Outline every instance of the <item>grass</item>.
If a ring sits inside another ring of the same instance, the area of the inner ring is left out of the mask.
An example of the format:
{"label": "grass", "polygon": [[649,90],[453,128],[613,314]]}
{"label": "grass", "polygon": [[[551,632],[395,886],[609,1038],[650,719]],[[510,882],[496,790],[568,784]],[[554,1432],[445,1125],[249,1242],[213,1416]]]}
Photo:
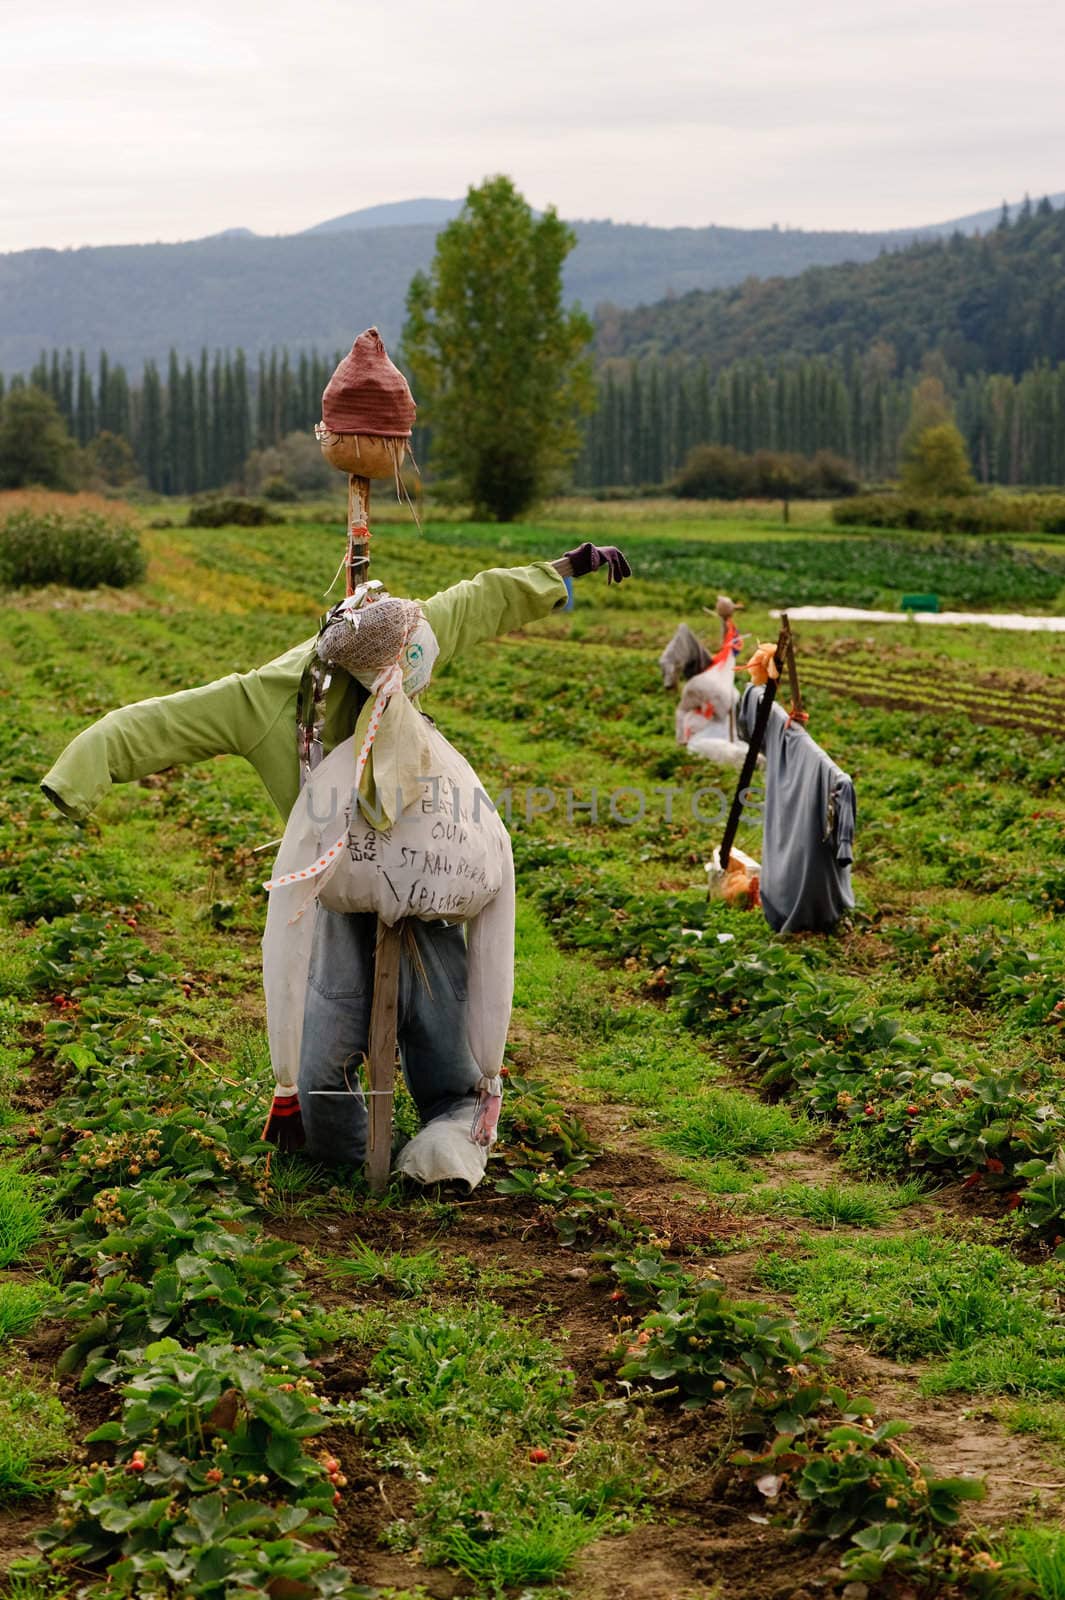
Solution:
{"label": "grass", "polygon": [[1065,1403],[1043,1400],[1036,1404],[1024,1401],[1002,1408],[1001,1419],[1009,1431],[1034,1438],[1051,1448],[1059,1462],[1065,1463]]}
{"label": "grass", "polygon": [[41,1236],[48,1210],[36,1180],[17,1163],[0,1163],[0,1267],[5,1267],[23,1260],[29,1250]]}
{"label": "grass", "polygon": [[436,1251],[430,1247],[410,1255],[397,1252],[377,1252],[361,1240],[355,1240],[346,1255],[326,1257],[325,1268],[331,1279],[351,1282],[364,1288],[373,1287],[385,1288],[402,1298],[421,1297],[444,1276],[445,1270]]}
{"label": "grass", "polygon": [[42,1387],[14,1371],[0,1377],[0,1504],[47,1496],[64,1476],[63,1463],[69,1459],[74,1421],[53,1391]]}
{"label": "grass", "polygon": [[54,1301],[55,1295],[43,1283],[12,1281],[0,1282],[0,1343],[27,1333],[33,1328]]}
{"label": "grass", "polygon": [[1043,1526],[1015,1530],[1003,1544],[999,1554],[1013,1561],[1034,1585],[1033,1593],[1041,1600],[1065,1600],[1065,1530]]}
{"label": "grass", "polygon": [[898,1211],[926,1197],[926,1192],[920,1183],[910,1181],[899,1185],[880,1183],[831,1183],[820,1185],[797,1183],[761,1187],[744,1198],[743,1209],[758,1213],[802,1218],[823,1227],[883,1228]]}
{"label": "grass", "polygon": [[[572,1378],[551,1342],[487,1302],[410,1317],[398,1323],[370,1365],[368,1385],[354,1406],[354,1416],[382,1460],[399,1465],[422,1484],[413,1528],[394,1529],[393,1543],[415,1536],[424,1561],[447,1561],[478,1582],[499,1586],[549,1582],[562,1574],[578,1550],[609,1528],[625,1525],[625,1508],[645,1493],[632,1441],[613,1429],[608,1412],[574,1406]],[[532,1461],[529,1450],[547,1452],[545,1461]]]}
{"label": "grass", "polygon": [[858,1334],[870,1348],[900,1360],[933,1359],[924,1387],[929,1391],[1065,1396],[1065,1328],[1056,1309],[1058,1274],[1055,1268],[1029,1267],[998,1246],[953,1237],[939,1228],[919,1233],[845,1241],[807,1236],[798,1255],[771,1254],[761,1265],[760,1276],[769,1288],[791,1294],[800,1316],[822,1327]]}
{"label": "grass", "polygon": [[682,1155],[706,1158],[732,1158],[764,1154],[796,1147],[810,1140],[816,1132],[805,1119],[794,1115],[783,1106],[766,1104],[739,1090],[709,1089],[699,1100],[682,1102],[676,1109],[661,1140],[665,1147]]}

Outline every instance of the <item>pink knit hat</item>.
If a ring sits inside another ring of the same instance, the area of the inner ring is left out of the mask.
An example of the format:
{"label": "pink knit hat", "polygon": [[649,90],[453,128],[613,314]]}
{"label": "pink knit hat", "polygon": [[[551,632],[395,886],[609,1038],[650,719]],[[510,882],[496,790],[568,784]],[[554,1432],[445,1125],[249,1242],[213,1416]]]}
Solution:
{"label": "pink knit hat", "polygon": [[410,438],[417,409],[406,380],[390,360],[375,326],[358,335],[349,355],[340,362],[322,395],[322,421],[334,433]]}

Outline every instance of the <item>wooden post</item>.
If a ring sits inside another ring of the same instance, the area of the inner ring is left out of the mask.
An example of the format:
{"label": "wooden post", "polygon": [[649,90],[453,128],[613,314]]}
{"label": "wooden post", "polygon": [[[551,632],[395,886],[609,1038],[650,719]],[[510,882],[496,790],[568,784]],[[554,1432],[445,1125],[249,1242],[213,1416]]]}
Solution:
{"label": "wooden post", "polygon": [[368,577],[370,556],[369,551],[370,538],[368,525],[371,487],[371,479],[350,474],[349,481],[348,524],[348,548],[346,560],[346,592],[350,597],[357,585]]}
{"label": "wooden post", "polygon": [[[395,1070],[398,1027],[398,1000],[403,921],[390,926],[377,918],[373,986],[368,1053],[369,1099],[369,1133],[366,1169],[370,1192],[379,1196],[387,1187],[391,1161]],[[349,477],[348,521],[348,546],[346,558],[346,591],[349,596],[369,577],[370,553],[369,512],[372,480],[352,473]]]}
{"label": "wooden post", "polygon": [[794,643],[787,612],[782,614],[782,625],[777,658],[779,666],[781,647],[788,672],[791,699],[790,712],[792,716],[802,716],[804,711],[795,658]]}
{"label": "wooden post", "polygon": [[[733,800],[726,822],[725,833],[717,854],[716,864],[727,872],[732,848],[743,810],[743,796],[750,783],[755,771],[757,759],[762,747],[771,709],[776,697],[778,680],[770,677],[765,684]],[[779,664],[785,646],[790,635],[786,616],[778,639],[775,660]]]}
{"label": "wooden post", "polygon": [[369,1038],[368,1069],[370,1096],[367,1174],[371,1194],[379,1195],[386,1189],[390,1170],[393,1118],[393,1105],[397,1039],[399,981],[403,925],[402,920],[390,926],[378,918],[375,953],[373,990]]}

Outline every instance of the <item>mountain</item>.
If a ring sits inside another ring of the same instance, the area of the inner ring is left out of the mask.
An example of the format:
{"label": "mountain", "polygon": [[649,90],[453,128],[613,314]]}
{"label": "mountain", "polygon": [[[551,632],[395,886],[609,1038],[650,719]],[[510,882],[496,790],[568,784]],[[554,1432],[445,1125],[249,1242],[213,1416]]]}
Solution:
{"label": "mountain", "polygon": [[[27,371],[45,347],[84,349],[91,360],[104,348],[112,359],[138,368],[145,358],[164,359],[171,346],[184,358],[206,348],[242,346],[249,354],[280,345],[332,353],[348,347],[356,331],[375,322],[391,345],[399,340],[407,285],[414,272],[428,268],[439,228],[460,202],[437,199],[417,199],[356,210],[292,236],[262,237],[239,228],[192,242],[24,251],[0,255],[0,372]],[[761,279],[792,278],[813,266],[873,262],[885,251],[897,252],[930,228],[876,233],[768,228],[663,228],[580,220],[574,224],[578,242],[566,265],[565,294],[590,309],[604,307],[604,320],[614,325],[617,310]],[[640,345],[636,322],[624,338]]]}
{"label": "mountain", "polygon": [[[430,266],[438,227],[433,223],[318,230],[286,237],[220,236],[183,243],[24,251],[0,256],[0,371],[28,370],[43,348],[68,346],[138,367],[146,357],[162,360],[171,346],[184,358],[205,347],[243,347],[249,354],[278,345],[332,352],[349,347],[354,333],[375,322],[390,345],[399,341],[407,286],[414,272]],[[606,222],[576,222],[577,245],[566,265],[565,294],[591,309],[605,301],[625,308],[669,295],[736,283],[748,277],[798,273],[813,263],[870,259],[899,242],[892,235],[771,229],[664,229]]]}
{"label": "mountain", "polygon": [[[1001,215],[1001,205],[995,208],[969,214],[946,222],[926,225],[911,231],[918,236],[948,236],[956,231],[968,234],[989,232],[998,225]],[[1048,196],[1049,202],[1054,209],[1061,209],[1065,202],[1065,191]],[[1012,219],[1017,219],[1024,205],[1024,201],[1008,204],[1008,210]]]}
{"label": "mountain", "polygon": [[771,363],[786,356],[861,355],[877,340],[892,345],[901,369],[916,369],[925,354],[937,349],[960,375],[980,371],[1019,374],[1039,361],[1065,361],[1065,211],[1041,207],[1031,215],[985,235],[920,241],[865,262],[813,268],[796,276],[754,280],[713,293],[697,292],[600,318],[597,341],[600,358],[700,357],[717,369],[739,359],[760,357]]}
{"label": "mountain", "polygon": [[345,232],[357,229],[428,224],[441,227],[458,215],[464,202],[460,199],[421,198],[374,205],[327,220],[303,231],[304,235]]}

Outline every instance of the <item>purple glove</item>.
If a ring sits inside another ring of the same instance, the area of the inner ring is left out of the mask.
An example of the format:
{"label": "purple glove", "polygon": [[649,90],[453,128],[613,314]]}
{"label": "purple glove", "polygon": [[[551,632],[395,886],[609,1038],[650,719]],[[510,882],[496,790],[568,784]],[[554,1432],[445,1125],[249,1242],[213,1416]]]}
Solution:
{"label": "purple glove", "polygon": [[613,546],[597,546],[588,541],[574,549],[566,552],[565,557],[571,564],[573,577],[580,577],[596,570],[605,563],[608,570],[608,583],[619,582],[631,575],[631,568],[626,558],[618,548]]}

